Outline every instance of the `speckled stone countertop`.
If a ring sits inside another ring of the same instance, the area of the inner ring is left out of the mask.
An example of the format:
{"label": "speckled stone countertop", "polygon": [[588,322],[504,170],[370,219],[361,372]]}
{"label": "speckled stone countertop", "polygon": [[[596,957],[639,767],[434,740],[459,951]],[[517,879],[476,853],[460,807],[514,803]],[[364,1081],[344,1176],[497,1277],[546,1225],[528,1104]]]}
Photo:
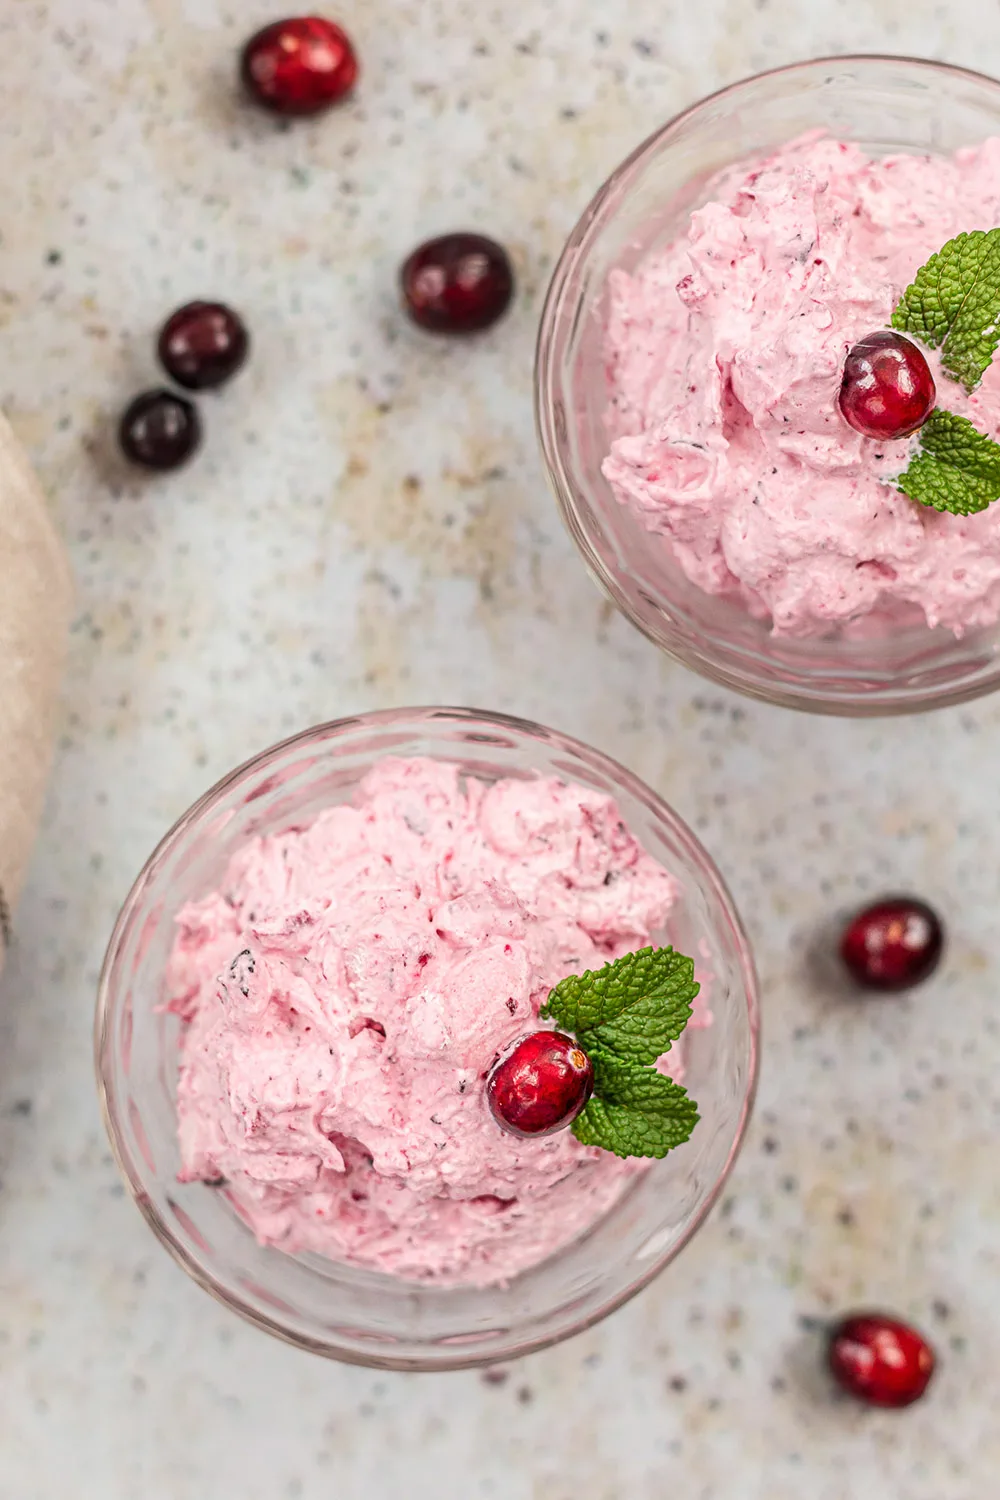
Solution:
{"label": "speckled stone countertop", "polygon": [[[0,395],[54,499],[79,575],[79,603],[56,774],[0,1006],[0,1495],[3,1500],[292,1500],[296,1497],[539,1500],[977,1500],[996,1491],[1000,1446],[994,1396],[1000,1327],[1000,1174],[997,1169],[1000,828],[995,749],[1000,699],[910,722],[830,724],[739,701],[667,662],[603,604],[573,553],[540,477],[529,399],[533,334],[551,261],[592,188],[639,137],[696,96],[754,69],[835,50],[903,51],[1000,69],[1000,10],[916,0],[526,1],[515,7],[450,0],[342,0],[333,11],[356,37],[366,73],[356,102],[324,120],[286,130],[237,103],[231,85],[236,45],[276,10],[267,0],[17,0],[0,17],[4,194],[0,220]],[[545,719],[612,752],[666,794],[699,831],[728,874],[756,942],[765,995],[766,1051],[758,1113],[726,1198],[688,1252],[639,1300],[586,1336],[490,1376],[389,1377],[326,1364],[270,1341],[216,1306],[161,1253],[118,1182],[98,1118],[91,1069],[91,1017],[98,967],[117,907],[157,836],[212,780],[252,752],[310,722],[364,708],[433,700],[472,703]],[[209,443],[191,470],[148,486],[119,471],[107,440],[109,417],[152,375],[151,334],[178,301],[227,294],[246,315],[257,343],[252,368],[206,408]],[[941,975],[908,1000],[847,1004],[818,990],[805,958],[823,920],[865,892],[913,887],[946,913],[953,942]],[[394,303],[395,266],[417,239],[467,224],[512,246],[523,288],[511,320],[475,344],[436,343],[402,324]],[[834,1398],[818,1370],[821,1320],[857,1302],[889,1305],[924,1325],[941,1349],[941,1373],[922,1409],[879,1416]]]}

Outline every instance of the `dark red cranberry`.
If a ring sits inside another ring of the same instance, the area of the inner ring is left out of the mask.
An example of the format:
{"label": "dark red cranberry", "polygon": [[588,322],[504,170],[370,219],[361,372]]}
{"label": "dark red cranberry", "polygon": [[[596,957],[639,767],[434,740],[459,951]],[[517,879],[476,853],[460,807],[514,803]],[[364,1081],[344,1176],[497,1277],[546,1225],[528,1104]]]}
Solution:
{"label": "dark red cranberry", "polygon": [[845,1318],[831,1329],[828,1350],[829,1367],[840,1385],[853,1396],[874,1406],[896,1408],[909,1406],[923,1395],[934,1373],[935,1357],[933,1350],[918,1332],[902,1322],[878,1313],[860,1313]]}
{"label": "dark red cranberry", "polygon": [[846,927],[841,940],[841,956],[852,977],[862,986],[887,991],[903,990],[919,983],[931,975],[938,965],[944,946],[943,927],[936,913],[925,903],[910,897],[883,898],[857,913]]}
{"label": "dark red cranberry", "polygon": [[162,388],[145,392],[136,397],[123,413],[119,429],[120,444],[126,457],[132,462],[154,470],[170,470],[178,467],[192,456],[201,442],[202,430],[197,408],[188,400]]}
{"label": "dark red cranberry", "polygon": [[543,1030],[527,1035],[497,1061],[488,1075],[486,1089],[489,1105],[496,1120],[505,1130],[520,1136],[538,1136],[552,1133],[570,1124],[581,1113],[592,1093],[594,1077],[592,1063],[573,1038],[557,1031]]}
{"label": "dark red cranberry", "polygon": [[841,412],[852,428],[866,436],[879,439],[898,439],[913,433],[927,420],[935,405],[936,389],[926,358],[916,344],[892,330],[882,330],[869,335],[854,346],[847,354],[839,400]]}
{"label": "dark red cranberry", "polygon": [[281,114],[303,116],[321,112],[347,96],[354,87],[358,74],[358,60],[350,39],[338,25],[322,17],[308,16],[284,19],[268,25],[251,37],[242,51],[241,74],[244,85],[255,100],[267,108]]}
{"label": "dark red cranberry", "polygon": [[423,243],[408,257],[401,270],[401,286],[406,309],[417,324],[433,332],[462,334],[482,330],[494,324],[507,310],[514,291],[514,277],[510,260],[502,246],[485,236],[468,232],[456,232]]}
{"label": "dark red cranberry", "polygon": [[245,362],[249,348],[249,338],[245,325],[235,312],[221,303],[195,301],[181,307],[172,314],[161,331],[158,343],[159,358],[167,372],[177,383],[188,389],[197,390],[217,387],[232,377]]}

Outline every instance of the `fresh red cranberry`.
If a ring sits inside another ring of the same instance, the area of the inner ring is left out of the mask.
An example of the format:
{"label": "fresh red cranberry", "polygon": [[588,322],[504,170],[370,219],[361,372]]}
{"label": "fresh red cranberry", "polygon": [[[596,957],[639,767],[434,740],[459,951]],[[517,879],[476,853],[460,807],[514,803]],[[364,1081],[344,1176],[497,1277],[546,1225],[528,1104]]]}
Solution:
{"label": "fresh red cranberry", "polygon": [[925,903],[910,897],[884,898],[857,913],[846,927],[841,940],[841,956],[852,977],[863,987],[888,991],[903,990],[919,983],[931,975],[938,965],[944,946],[943,927],[936,913]]}
{"label": "fresh red cranberry", "polygon": [[463,334],[482,330],[494,324],[507,310],[514,291],[514,276],[510,260],[504,248],[488,237],[470,231],[447,234],[422,244],[409,257],[401,269],[401,284],[405,307],[417,325],[434,332]]}
{"label": "fresh red cranberry", "polygon": [[594,1079],[592,1063],[573,1038],[558,1031],[542,1030],[525,1036],[498,1060],[489,1073],[486,1088],[489,1105],[496,1120],[506,1130],[521,1137],[546,1135],[569,1125],[582,1111],[591,1095]]}
{"label": "fresh red cranberry", "polygon": [[161,387],[145,392],[136,397],[123,413],[119,428],[120,443],[125,456],[132,462],[151,469],[164,471],[177,468],[192,456],[201,442],[202,431],[198,409],[189,401]]}
{"label": "fresh red cranberry", "polygon": [[244,85],[258,103],[278,114],[302,116],[319,113],[346,97],[354,87],[358,74],[358,60],[350,39],[338,25],[318,15],[284,19],[268,25],[251,37],[244,47],[241,62],[241,74]]}
{"label": "fresh red cranberry", "polygon": [[221,303],[195,301],[181,307],[172,314],[161,331],[158,343],[159,358],[167,372],[180,386],[194,390],[218,387],[232,377],[245,362],[249,348],[249,338],[245,325],[234,311]]}
{"label": "fresh red cranberry", "polygon": [[829,1367],[840,1385],[853,1396],[874,1406],[898,1408],[910,1405],[923,1395],[934,1373],[935,1357],[933,1350],[918,1332],[902,1322],[878,1313],[860,1313],[845,1318],[831,1330],[828,1349]]}
{"label": "fresh red cranberry", "polygon": [[933,410],[936,399],[935,384],[925,356],[914,343],[892,330],[882,330],[871,334],[852,347],[846,358],[839,400],[841,412],[853,429],[868,437],[888,440],[906,437],[922,426]]}

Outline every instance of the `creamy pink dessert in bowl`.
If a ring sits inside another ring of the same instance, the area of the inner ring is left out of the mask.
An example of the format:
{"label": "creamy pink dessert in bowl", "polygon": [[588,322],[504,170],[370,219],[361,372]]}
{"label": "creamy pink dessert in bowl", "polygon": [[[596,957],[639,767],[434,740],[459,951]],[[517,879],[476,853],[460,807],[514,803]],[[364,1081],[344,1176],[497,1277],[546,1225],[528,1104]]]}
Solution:
{"label": "creamy pink dessert in bowl", "polygon": [[[750,79],[694,105],[641,146],[600,190],[571,237],[553,279],[540,331],[536,387],[539,430],[549,475],[572,534],[596,578],[634,623],[683,662],[730,687],[789,706],[846,714],[905,712],[960,701],[994,689],[1000,679],[1000,505],[973,516],[941,515],[895,489],[917,440],[876,441],[851,430],[837,403],[847,349],[888,323],[894,304],[919,267],[954,234],[1000,223],[1000,83],[962,70],[906,59],[860,57],[819,60]],[[971,397],[936,368],[939,402],[995,438],[1000,429],[1000,369],[992,368]]]}
{"label": "creamy pink dessert in bowl", "polygon": [[[97,1064],[106,1124],[126,1180],[157,1236],[203,1287],[268,1331],[331,1357],[404,1369],[450,1368],[505,1359],[567,1336],[610,1312],[663,1268],[702,1223],[736,1155],[748,1117],[757,1068],[757,997],[747,941],[717,872],[690,832],[648,788],[599,753],[544,728],[463,710],[429,709],[369,715],[310,730],[234,772],[185,816],[152,857],[125,905],[107,954],[97,1009]],[[553,983],[651,942],[693,954],[703,991],[668,1068],[695,1096],[702,1117],[688,1142],[657,1161],[625,1159],[583,1144],[568,1130],[528,1140],[501,1131],[485,1103],[484,1081],[491,1058],[538,1023],[538,1006]]]}

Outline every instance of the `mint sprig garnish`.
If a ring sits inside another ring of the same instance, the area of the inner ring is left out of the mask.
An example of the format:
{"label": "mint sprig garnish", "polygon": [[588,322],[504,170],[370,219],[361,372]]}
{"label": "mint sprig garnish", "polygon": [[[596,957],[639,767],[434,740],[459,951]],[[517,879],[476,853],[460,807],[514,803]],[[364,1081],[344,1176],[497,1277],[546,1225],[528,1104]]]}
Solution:
{"label": "mint sprig garnish", "polygon": [[921,450],[897,481],[899,489],[910,498],[930,507],[958,515],[969,515],[983,510],[1000,497],[1000,445],[982,433],[965,417],[937,408],[920,431]]}
{"label": "mint sprig garnish", "polygon": [[990,363],[1000,341],[1000,227],[988,231],[976,230],[960,234],[951,240],[920,269],[892,314],[892,326],[898,331],[914,335],[931,348],[941,349],[943,369],[970,392],[978,385]]}
{"label": "mint sprig garnish", "polygon": [[540,1012],[541,1017],[554,1020],[562,1030],[572,1033],[594,1066],[594,1093],[571,1128],[582,1143],[599,1147],[620,1156],[662,1157],[688,1139],[699,1118],[697,1106],[684,1089],[651,1066],[682,1034],[691,1016],[691,1003],[701,988],[694,978],[694,962],[670,948],[648,948],[620,957],[599,971],[564,978],[553,988]]}
{"label": "mint sprig garnish", "polygon": [[[970,393],[978,386],[1000,343],[1000,228],[963,232],[946,243],[918,272],[895,308],[891,320],[893,328],[941,351],[942,369]],[[896,482],[899,490],[911,499],[939,511],[965,516],[982,511],[1000,497],[1000,446],[965,418],[938,406],[919,430],[919,450]]]}

